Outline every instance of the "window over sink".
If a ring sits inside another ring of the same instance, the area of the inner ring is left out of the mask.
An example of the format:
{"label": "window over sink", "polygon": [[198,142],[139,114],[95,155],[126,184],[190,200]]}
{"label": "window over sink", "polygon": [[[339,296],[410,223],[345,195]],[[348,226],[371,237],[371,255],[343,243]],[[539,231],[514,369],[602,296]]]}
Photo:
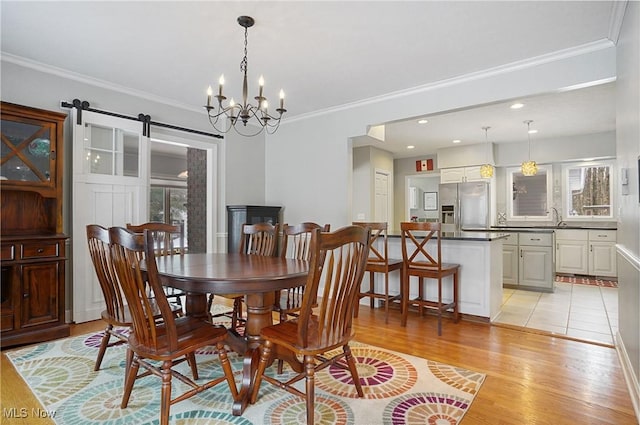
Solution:
{"label": "window over sink", "polygon": [[550,206],[552,206],[552,167],[549,165],[539,165],[537,174],[533,176],[524,176],[521,171],[520,167],[508,168],[506,173],[507,187],[507,200],[508,220],[525,221],[548,220],[550,216]]}
{"label": "window over sink", "polygon": [[574,163],[563,165],[563,214],[566,220],[595,220],[602,219],[611,220],[613,216],[614,186],[613,182],[614,172],[613,161],[593,161],[587,162]]}

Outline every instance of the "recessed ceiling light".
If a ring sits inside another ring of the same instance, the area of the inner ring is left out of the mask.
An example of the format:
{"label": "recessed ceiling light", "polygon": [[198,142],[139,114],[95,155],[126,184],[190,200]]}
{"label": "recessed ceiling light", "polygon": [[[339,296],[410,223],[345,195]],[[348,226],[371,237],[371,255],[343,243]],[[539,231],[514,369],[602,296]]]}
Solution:
{"label": "recessed ceiling light", "polygon": [[515,103],[510,106],[511,109],[519,109],[525,106],[523,105],[525,104],[519,103]]}
{"label": "recessed ceiling light", "polygon": [[456,144],[461,143],[461,140],[457,139],[455,140],[453,140],[452,143]]}
{"label": "recessed ceiling light", "polygon": [[418,119],[418,124],[424,124],[428,123],[428,120],[424,119],[420,119],[419,121]]}
{"label": "recessed ceiling light", "polygon": [[539,131],[535,129],[531,129],[527,131],[529,132],[527,133],[531,134],[535,134]]}
{"label": "recessed ceiling light", "polygon": [[413,145],[409,145],[405,148],[409,149],[413,149],[416,147]]}

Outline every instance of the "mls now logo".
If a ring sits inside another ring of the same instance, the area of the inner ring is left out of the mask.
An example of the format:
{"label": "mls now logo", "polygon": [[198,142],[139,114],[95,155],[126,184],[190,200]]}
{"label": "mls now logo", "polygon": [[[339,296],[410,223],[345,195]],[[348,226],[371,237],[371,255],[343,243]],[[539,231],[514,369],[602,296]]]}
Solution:
{"label": "mls now logo", "polygon": [[30,417],[45,418],[53,418],[57,412],[54,410],[48,411],[43,409],[37,408],[28,409],[26,408],[3,408],[2,411],[3,417],[8,418],[22,419]]}

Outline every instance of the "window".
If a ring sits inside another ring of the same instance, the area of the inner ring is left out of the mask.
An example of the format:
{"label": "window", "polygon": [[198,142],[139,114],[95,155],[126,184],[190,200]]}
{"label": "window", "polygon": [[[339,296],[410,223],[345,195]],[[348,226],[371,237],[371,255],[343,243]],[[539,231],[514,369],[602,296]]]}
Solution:
{"label": "window", "polygon": [[524,176],[519,167],[507,169],[507,184],[508,192],[507,197],[508,219],[513,220],[547,220],[549,217],[549,211],[552,204],[552,175],[551,166],[538,166],[538,173],[534,176]]}
{"label": "window", "polygon": [[612,176],[613,165],[612,161],[601,161],[599,162],[577,163],[565,165],[563,169],[564,180],[563,189],[563,212],[566,219],[578,219],[582,220],[601,219],[613,219],[613,185],[611,180]]}
{"label": "window", "polygon": [[187,214],[187,189],[176,187],[152,185],[150,191],[149,205],[150,221],[164,222],[170,224],[184,223],[184,231],[186,236],[188,223]]}

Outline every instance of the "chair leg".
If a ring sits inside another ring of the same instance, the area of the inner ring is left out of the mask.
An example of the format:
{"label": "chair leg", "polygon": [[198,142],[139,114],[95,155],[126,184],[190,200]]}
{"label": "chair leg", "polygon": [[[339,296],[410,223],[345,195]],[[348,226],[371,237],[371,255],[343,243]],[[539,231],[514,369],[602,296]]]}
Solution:
{"label": "chair leg", "polygon": [[349,345],[345,345],[343,348],[345,355],[345,360],[346,360],[355,386],[359,397],[364,397],[362,386],[359,377],[355,360],[351,352]]}
{"label": "chair leg", "polygon": [[220,361],[229,387],[234,401],[238,401],[239,395],[230,362],[228,358],[226,350],[223,343],[219,341],[216,345]]}
{"label": "chair leg", "polygon": [[409,287],[409,275],[403,269],[401,277],[401,326],[406,328],[407,320],[408,305]]}
{"label": "chair leg", "polygon": [[199,378],[198,372],[197,365],[194,352],[189,353],[185,356],[190,367],[192,374],[194,380],[198,380]]}
{"label": "chair leg", "polygon": [[254,383],[253,388],[250,399],[250,403],[253,404],[256,402],[263,375],[266,369],[268,363],[271,356],[272,343],[266,340],[260,349],[260,360],[257,369]]}
{"label": "chair leg", "polygon": [[[374,283],[375,285],[374,276],[374,272],[370,271],[369,274],[369,292],[370,294],[374,294]],[[370,307],[371,309],[375,308],[375,297],[371,296],[370,297]]]}
{"label": "chair leg", "polygon": [[314,421],[315,389],[315,360],[314,356],[309,355],[305,355],[304,360],[305,367],[306,395],[307,425],[314,425]]}
{"label": "chair leg", "polygon": [[437,324],[438,336],[442,336],[442,325],[441,321],[442,317],[442,276],[438,277],[438,301],[437,316],[438,322]]}
{"label": "chair leg", "polygon": [[130,367],[127,372],[125,380],[125,386],[122,400],[121,404],[121,408],[126,408],[128,404],[135,380],[137,379],[137,377],[139,366],[139,362],[137,356],[134,356]]}
{"label": "chair leg", "polygon": [[160,421],[160,425],[169,425],[169,417],[171,401],[171,381],[172,377],[171,373],[172,361],[167,360],[162,363],[161,370],[162,383],[161,390],[161,404]]}
{"label": "chair leg", "polygon": [[454,286],[453,291],[454,313],[454,322],[457,323],[459,322],[459,316],[458,295],[458,274],[456,271],[453,275],[453,284]]}
{"label": "chair leg", "polygon": [[424,291],[424,280],[421,276],[418,279],[419,288],[418,289],[419,294],[418,296],[421,302],[418,304],[419,312],[420,316],[423,317],[424,315],[424,310],[422,302],[423,301],[425,300]]}
{"label": "chair leg", "polygon": [[133,359],[133,354],[134,356],[133,350],[131,350],[128,346],[127,348],[125,365],[125,370],[128,371],[131,367]]}
{"label": "chair leg", "polygon": [[113,327],[110,323],[105,330],[100,346],[96,361],[94,368],[94,371],[98,371],[99,369],[105,353],[108,346],[111,335],[111,331]]}
{"label": "chair leg", "polygon": [[385,324],[388,324],[389,310],[389,278],[388,273],[385,273],[385,286],[384,290],[385,298],[384,297],[385,303]]}

